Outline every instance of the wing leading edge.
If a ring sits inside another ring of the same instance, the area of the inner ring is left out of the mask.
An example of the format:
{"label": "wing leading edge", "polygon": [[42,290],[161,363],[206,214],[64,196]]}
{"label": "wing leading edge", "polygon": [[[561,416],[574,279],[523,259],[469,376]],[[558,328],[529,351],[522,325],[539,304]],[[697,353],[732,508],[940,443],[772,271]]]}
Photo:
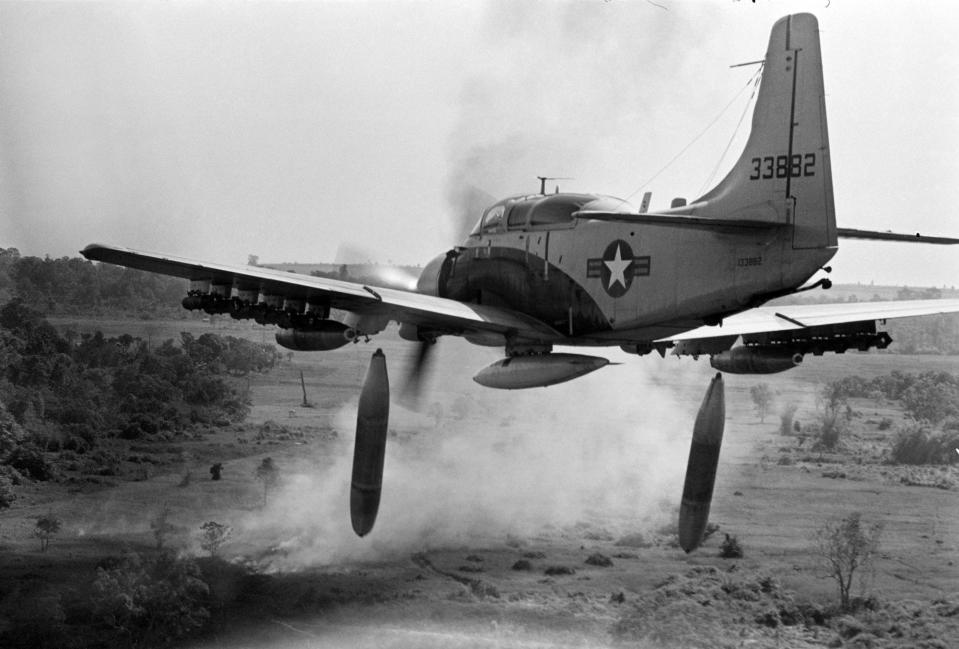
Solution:
{"label": "wing leading edge", "polygon": [[514,311],[485,305],[469,304],[435,296],[320,277],[301,275],[257,267],[218,264],[100,244],[89,244],[80,253],[88,259],[190,280],[228,286],[238,290],[257,290],[261,293],[290,299],[316,303],[362,315],[379,316],[400,322],[457,334],[482,333],[496,333],[521,342],[558,342],[564,337],[544,323]]}

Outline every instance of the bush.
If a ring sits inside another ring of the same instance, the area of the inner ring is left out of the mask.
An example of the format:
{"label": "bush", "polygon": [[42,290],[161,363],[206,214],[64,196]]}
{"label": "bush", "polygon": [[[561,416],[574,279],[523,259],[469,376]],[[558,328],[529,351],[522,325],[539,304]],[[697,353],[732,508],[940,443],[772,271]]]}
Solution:
{"label": "bush", "polygon": [[958,456],[955,450],[959,445],[959,431],[939,431],[934,433],[919,425],[915,425],[900,432],[893,441],[890,450],[889,459],[890,463],[915,465],[932,464],[947,464],[956,463]]}
{"label": "bush", "polygon": [[94,593],[93,597],[95,617],[129,639],[131,645],[168,643],[203,625],[209,617],[208,603],[209,587],[202,581],[199,569],[192,559],[178,559],[173,552],[165,551],[150,559],[144,559],[136,553],[129,553],[116,567],[108,568],[100,567],[93,585]]}
{"label": "bush", "polygon": [[793,431],[793,422],[795,414],[798,408],[798,404],[790,403],[784,407],[780,415],[780,435],[790,435]]}
{"label": "bush", "polygon": [[600,567],[609,567],[613,566],[612,560],[608,557],[600,553],[593,553],[585,561],[586,564]]}
{"label": "bush", "polygon": [[571,575],[575,574],[575,570],[573,568],[566,566],[550,566],[545,569],[544,574],[548,576],[567,575]]}
{"label": "bush", "polygon": [[817,439],[812,449],[819,451],[835,449],[839,443],[840,438],[848,431],[848,419],[844,413],[841,413],[839,409],[833,409],[827,408],[824,412],[820,413],[815,424],[812,425],[812,431]]}
{"label": "bush", "polygon": [[773,399],[773,394],[770,386],[766,383],[761,383],[750,387],[750,394],[756,408],[762,424],[768,411]]}
{"label": "bush", "polygon": [[719,557],[723,558],[743,558],[744,554],[737,538],[728,534],[725,534],[725,538],[720,547]]}
{"label": "bush", "polygon": [[22,444],[13,450],[5,463],[14,468],[20,473],[38,481],[45,481],[53,479],[56,474],[54,466],[48,461],[43,451],[31,444]]}
{"label": "bush", "polygon": [[211,557],[216,557],[220,547],[232,535],[232,529],[230,526],[221,524],[214,521],[205,522],[201,527],[202,532],[201,543],[201,547],[209,553]]}

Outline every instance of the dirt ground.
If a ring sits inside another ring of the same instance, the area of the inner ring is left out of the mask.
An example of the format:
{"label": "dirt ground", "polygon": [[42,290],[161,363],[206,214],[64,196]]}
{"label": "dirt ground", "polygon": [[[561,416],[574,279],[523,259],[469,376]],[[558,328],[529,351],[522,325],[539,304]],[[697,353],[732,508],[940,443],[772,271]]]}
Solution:
{"label": "dirt ground", "polygon": [[[883,417],[905,420],[895,404],[854,401],[852,430],[838,454],[813,453],[795,436],[779,435],[779,408],[795,402],[800,423],[813,420],[820,384],[842,376],[937,370],[959,372],[959,358],[851,354],[811,359],[795,370],[771,377],[728,376],[725,438],[710,521],[720,527],[701,548],[688,556],[675,545],[673,530],[693,418],[712,372],[705,361],[616,356],[625,363],[562,386],[522,393],[491,391],[471,383],[470,376],[498,354],[457,341],[441,349],[417,409],[398,394],[412,349],[391,334],[326,354],[297,354],[270,375],[251,379],[254,407],[246,424],[153,448],[154,460],[134,475],[98,483],[25,484],[14,507],[0,513],[0,575],[4,580],[45,579],[65,585],[89,582],[101,557],[152,546],[150,522],[162,505],[170,508],[180,551],[199,555],[198,525],[213,519],[233,527],[221,554],[257,577],[224,576],[212,586],[222,604],[208,632],[181,645],[192,647],[682,647],[959,646],[959,467],[909,469],[884,465],[880,457],[896,427],[880,433],[875,423]],[[383,498],[378,523],[368,538],[357,539],[349,528],[347,489],[356,400],[370,354],[379,344],[388,356],[394,394]],[[854,512],[882,525],[881,552],[866,591],[882,603],[859,615],[819,624],[811,621],[835,604],[836,591],[815,548],[815,533],[823,524]],[[64,520],[64,528],[44,554],[31,534],[36,517],[49,512]],[[284,476],[265,504],[254,468],[271,456]],[[772,411],[761,423],[749,395],[750,386],[767,381],[777,397]],[[736,536],[745,552],[742,560],[717,557],[725,533]],[[214,462],[224,463],[224,480],[211,482],[207,468]],[[264,332],[240,327],[218,331],[260,339]],[[303,407],[302,370],[311,407]],[[151,335],[163,336],[166,329],[152,324]]]}

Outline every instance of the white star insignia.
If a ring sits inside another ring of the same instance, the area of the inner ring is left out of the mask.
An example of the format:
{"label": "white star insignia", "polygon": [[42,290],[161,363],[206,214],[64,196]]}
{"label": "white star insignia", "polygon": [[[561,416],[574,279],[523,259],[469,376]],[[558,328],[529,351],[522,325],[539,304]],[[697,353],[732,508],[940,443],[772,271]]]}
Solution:
{"label": "white star insignia", "polygon": [[603,260],[603,262],[608,268],[610,272],[610,277],[608,290],[612,289],[613,285],[618,282],[622,285],[625,290],[626,287],[625,271],[633,261],[632,259],[624,260],[621,254],[621,247],[617,245],[615,256],[613,260]]}

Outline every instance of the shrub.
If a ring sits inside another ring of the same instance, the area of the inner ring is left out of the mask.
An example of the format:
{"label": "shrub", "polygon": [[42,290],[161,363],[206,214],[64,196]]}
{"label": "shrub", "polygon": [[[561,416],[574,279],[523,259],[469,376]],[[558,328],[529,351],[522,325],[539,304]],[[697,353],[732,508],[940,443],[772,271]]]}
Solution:
{"label": "shrub", "polygon": [[772,402],[773,394],[770,386],[766,383],[761,383],[750,387],[750,394],[762,424]]}
{"label": "shrub", "polygon": [[836,409],[827,408],[826,410],[818,415],[817,421],[812,428],[817,440],[812,449],[819,451],[835,449],[838,444],[841,437],[845,434],[848,429],[848,419],[845,414]]}
{"label": "shrub", "polygon": [[609,567],[613,566],[612,560],[608,557],[600,553],[593,553],[585,561],[586,564],[600,567]]}
{"label": "shrub", "polygon": [[575,570],[573,568],[566,566],[550,566],[545,569],[544,574],[549,576],[566,575],[571,575],[575,574]]}
{"label": "shrub", "polygon": [[944,464],[955,463],[959,457],[954,449],[959,448],[959,431],[941,431],[934,433],[919,425],[914,425],[900,432],[891,445],[889,457],[889,461],[894,464],[920,465],[925,464]]}
{"label": "shrub", "polygon": [[22,474],[39,481],[52,480],[55,476],[55,468],[47,459],[44,453],[38,448],[31,444],[23,444],[16,447],[8,457],[6,463]]}
{"label": "shrub", "polygon": [[725,534],[725,538],[720,547],[719,557],[724,558],[743,558],[744,554],[741,546],[736,537],[729,534]]}
{"label": "shrub", "polygon": [[202,533],[201,542],[201,547],[209,553],[211,557],[216,557],[220,547],[232,535],[232,529],[230,526],[221,524],[214,521],[208,521],[201,526]]}
{"label": "shrub", "polygon": [[798,404],[792,403],[785,405],[780,414],[780,435],[790,435],[793,431],[793,422],[795,414],[798,408]]}
{"label": "shrub", "polygon": [[177,558],[172,552],[165,551],[150,559],[144,559],[136,553],[130,553],[113,568],[99,567],[93,586],[94,616],[129,639],[131,645],[167,643],[204,624],[209,617],[208,603],[209,587],[202,581],[199,569],[193,560]]}

